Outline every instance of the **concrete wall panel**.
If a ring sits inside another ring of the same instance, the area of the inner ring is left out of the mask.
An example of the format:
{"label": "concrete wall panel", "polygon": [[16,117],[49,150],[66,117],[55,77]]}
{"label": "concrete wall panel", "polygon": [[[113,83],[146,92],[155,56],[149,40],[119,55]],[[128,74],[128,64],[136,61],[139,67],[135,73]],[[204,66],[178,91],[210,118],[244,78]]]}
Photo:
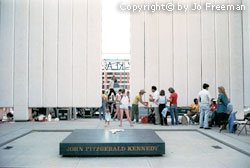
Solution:
{"label": "concrete wall panel", "polygon": [[28,43],[29,37],[28,39],[29,33],[29,2],[28,0],[25,0],[21,1],[15,1],[15,46],[14,53],[15,51],[14,72],[14,107],[21,107],[19,111],[17,108],[15,110],[15,114],[14,116],[15,120],[27,120],[28,118],[28,112],[27,114],[28,108],[28,75]]}
{"label": "concrete wall panel", "polygon": [[[145,89],[145,85],[144,76],[145,78],[144,65],[145,61],[144,56],[145,56],[144,49],[144,45],[145,45],[144,41],[145,29],[144,18],[144,14],[143,12],[141,13],[136,13],[132,15],[131,16],[131,64],[131,72],[132,72],[130,77],[131,91],[131,95],[132,101],[135,96],[135,95],[139,93],[140,89]],[[145,0],[132,0],[132,3],[140,3],[144,1]]]}
{"label": "concrete wall panel", "polygon": [[86,106],[86,82],[87,62],[86,64],[87,56],[87,0],[73,0],[73,56],[73,106],[76,107],[82,107]]}
{"label": "concrete wall panel", "polygon": [[0,82],[0,107],[13,107],[13,96],[14,64],[14,18],[15,14],[14,7],[14,0],[1,0],[0,21],[0,78],[2,82]]}
{"label": "concrete wall panel", "polygon": [[57,66],[58,44],[58,0],[44,0],[44,61],[43,92],[43,106],[46,107],[57,107]]}
{"label": "concrete wall panel", "polygon": [[[203,83],[207,83],[210,85],[209,90],[211,96],[215,98],[217,96],[216,91],[216,59],[215,32],[215,12],[213,11],[207,12],[202,10],[201,13],[201,32],[202,42],[201,40],[202,48],[201,47],[202,55],[202,85]],[[208,0],[207,2],[213,3],[215,1],[213,0]]]}
{"label": "concrete wall panel", "polygon": [[[167,13],[163,12],[159,12],[159,19],[158,34],[159,36],[158,41],[159,59],[158,57],[159,67],[159,88],[165,90],[165,91],[169,96],[168,91],[167,91],[169,87],[172,87],[174,82],[173,77],[173,50],[173,17],[172,12]],[[172,2],[172,0],[168,0],[168,1],[163,0],[159,2]]]}
{"label": "concrete wall panel", "polygon": [[88,41],[88,45],[87,54],[88,54],[87,61],[87,88],[86,92],[87,104],[88,107],[92,107],[101,106],[101,83],[102,85],[101,78],[101,1],[99,0],[89,0],[88,3],[88,38],[87,36]]}
{"label": "concrete wall panel", "polygon": [[[200,91],[201,87],[202,74],[201,73],[202,68],[201,49],[202,49],[201,44],[202,46],[201,39],[201,12],[199,11],[188,11],[187,16],[187,28],[188,54],[188,102],[186,103],[190,104],[192,103],[194,98],[197,98],[197,93]],[[195,3],[200,5],[200,0],[192,0],[187,2],[190,6]]]}
{"label": "concrete wall panel", "polygon": [[30,9],[29,30],[29,107],[42,107],[43,87],[43,0],[30,0]]}
{"label": "concrete wall panel", "polygon": [[[174,86],[175,90],[178,94],[178,105],[180,106],[187,105],[188,93],[188,67],[187,63],[188,59],[187,46],[187,16],[186,12],[174,11],[173,16],[173,32],[174,40],[173,38],[174,52]],[[186,0],[182,0],[180,1],[174,0],[174,3],[177,3],[186,4]]]}
{"label": "concrete wall panel", "polygon": [[58,107],[71,107],[73,102],[72,101],[72,0],[60,0],[59,3],[59,20],[58,27],[59,25],[58,34],[58,85],[57,89],[58,89],[57,95],[58,103],[57,102]]}
{"label": "concrete wall panel", "polygon": [[[223,11],[219,12],[215,12],[215,27],[216,51],[216,88],[219,86],[224,86],[228,95],[230,95],[230,62],[229,43],[229,12],[227,11]],[[214,2],[224,4],[228,4],[228,0],[217,0]]]}

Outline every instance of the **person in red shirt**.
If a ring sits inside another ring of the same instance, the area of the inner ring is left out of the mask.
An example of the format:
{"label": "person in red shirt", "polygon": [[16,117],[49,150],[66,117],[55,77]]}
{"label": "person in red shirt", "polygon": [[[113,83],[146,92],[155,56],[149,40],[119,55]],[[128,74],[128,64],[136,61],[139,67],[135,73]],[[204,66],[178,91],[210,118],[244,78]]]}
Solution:
{"label": "person in red shirt", "polygon": [[213,97],[211,100],[210,108],[210,112],[213,112],[217,110],[217,106],[216,101],[215,102]]}
{"label": "person in red shirt", "polygon": [[178,125],[178,119],[177,104],[178,94],[174,92],[176,91],[171,87],[167,90],[171,93],[169,94],[171,94],[168,101],[170,102],[171,119],[171,124],[174,125],[174,118],[175,120],[175,124]]}
{"label": "person in red shirt", "polygon": [[211,119],[209,125],[211,127],[215,124],[216,120],[216,116],[217,106],[216,101],[213,97],[211,100],[209,116]]}

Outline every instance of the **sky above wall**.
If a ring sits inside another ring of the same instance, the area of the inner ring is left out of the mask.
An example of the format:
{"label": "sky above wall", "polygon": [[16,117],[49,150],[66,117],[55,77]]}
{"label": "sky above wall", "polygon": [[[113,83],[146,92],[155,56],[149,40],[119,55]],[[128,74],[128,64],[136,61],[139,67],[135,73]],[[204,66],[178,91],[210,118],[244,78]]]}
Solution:
{"label": "sky above wall", "polygon": [[121,12],[119,8],[119,3],[124,2],[128,3],[129,1],[130,0],[125,0],[121,1],[117,0],[103,0],[102,3],[102,58],[105,59],[129,59],[130,57],[130,14],[127,12]]}

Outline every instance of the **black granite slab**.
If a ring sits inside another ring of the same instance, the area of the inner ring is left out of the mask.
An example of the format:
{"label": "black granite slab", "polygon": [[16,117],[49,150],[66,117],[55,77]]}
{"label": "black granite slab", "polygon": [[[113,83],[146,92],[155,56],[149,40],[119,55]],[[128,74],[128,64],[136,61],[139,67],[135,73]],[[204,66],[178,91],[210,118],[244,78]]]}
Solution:
{"label": "black granite slab", "polygon": [[157,155],[161,155],[165,154],[165,143],[153,130],[147,129],[128,129],[121,132],[117,132],[114,134],[109,130],[84,129],[80,130],[80,129],[74,131],[60,143],[60,155],[67,156],[144,156]]}

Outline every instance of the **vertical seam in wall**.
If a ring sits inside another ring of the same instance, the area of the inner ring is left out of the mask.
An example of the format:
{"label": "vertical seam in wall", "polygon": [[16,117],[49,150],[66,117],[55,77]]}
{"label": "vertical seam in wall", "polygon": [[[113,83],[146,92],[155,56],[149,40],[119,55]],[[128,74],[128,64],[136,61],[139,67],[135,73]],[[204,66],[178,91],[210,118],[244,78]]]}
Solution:
{"label": "vertical seam in wall", "polygon": [[[145,53],[146,49],[146,45],[145,47],[146,43],[146,39],[145,36],[146,32],[145,34],[146,28],[145,29],[146,23],[145,25],[146,20],[145,11],[144,12],[144,88],[146,91],[145,85],[146,71],[146,51]],[[144,2],[145,4],[145,1]]]}
{"label": "vertical seam in wall", "polygon": [[74,92],[73,88],[75,87],[73,87],[74,81],[74,75],[73,71],[74,72],[73,68],[74,66],[73,67],[74,61],[74,53],[73,49],[74,51],[73,44],[74,44],[73,41],[74,40],[73,33],[73,27],[74,29],[73,25],[74,21],[73,23],[74,16],[73,18],[74,12],[73,13],[74,9],[74,3],[73,1],[75,0],[71,0],[71,20],[72,18],[71,23],[71,46],[72,44],[71,48],[72,46],[71,51],[72,57],[71,57],[72,73],[71,88],[72,89],[71,96],[72,96],[71,103],[72,108],[74,105],[74,96],[73,92]]}
{"label": "vertical seam in wall", "polygon": [[[172,86],[171,87],[175,88],[174,83],[174,78],[175,80],[174,75],[174,66],[175,68],[174,64],[175,66],[174,61],[175,52],[174,49],[175,44],[174,41],[175,43],[174,38],[174,11],[172,11]],[[174,1],[175,0],[172,0],[172,5]]]}
{"label": "vertical seam in wall", "polygon": [[99,15],[100,19],[99,26],[99,31],[100,29],[99,34],[99,39],[100,37],[99,42],[100,42],[99,45],[100,45],[99,48],[99,55],[100,53],[99,58],[100,62],[99,63],[99,76],[100,74],[99,78],[101,79],[99,83],[100,88],[99,93],[101,93],[102,96],[102,83],[103,83],[102,79],[103,81],[102,76],[102,1],[99,0],[99,11],[100,9],[99,13],[100,11]]}
{"label": "vertical seam in wall", "polygon": [[[202,12],[200,9],[200,41],[201,47],[200,45],[201,49],[201,53],[200,51],[201,57],[201,65],[200,63],[201,67],[200,65],[201,75],[200,73],[201,77],[200,75],[201,79],[200,77],[200,84],[202,85],[200,85],[202,88],[203,78],[203,74],[202,76],[203,72],[203,64],[202,66],[203,60],[203,40],[202,42],[203,37],[202,34],[203,30],[202,27],[203,29],[202,24]],[[201,0],[200,1],[200,5],[202,5],[202,4]]]}
{"label": "vertical seam in wall", "polygon": [[[241,25],[242,35],[241,33],[242,37],[241,36],[242,40],[242,66],[243,82],[243,89],[242,87],[243,91],[242,89],[243,93],[243,109],[245,106],[246,101],[245,98],[245,69],[244,71],[245,67],[244,62],[245,53],[245,49],[244,34],[244,18],[243,20],[244,16],[243,11],[241,11]],[[241,1],[241,5],[243,4],[242,0]]]}
{"label": "vertical seam in wall", "polygon": [[[188,14],[189,16],[188,10],[186,13],[185,11],[186,21],[186,43],[187,51],[186,49],[187,53],[186,51],[187,55],[186,53],[187,61],[187,94],[186,105],[188,105],[189,95],[189,50],[188,46],[189,48],[188,42],[190,41],[188,41],[189,25],[189,21]],[[187,0],[186,1],[186,5],[188,4]]]}
{"label": "vertical seam in wall", "polygon": [[87,106],[87,97],[88,91],[87,93],[87,88],[88,82],[87,84],[88,78],[88,37],[89,39],[88,35],[89,35],[88,31],[89,27],[88,29],[89,23],[89,17],[88,19],[89,13],[88,14],[89,8],[89,2],[90,1],[86,0],[87,2],[87,17],[86,32],[86,58],[85,56],[86,60],[86,70],[85,68],[86,72],[85,70],[86,75],[85,88],[85,93],[87,94],[84,94],[85,100],[85,106]]}
{"label": "vertical seam in wall", "polygon": [[155,13],[157,14],[157,50],[158,54],[157,52],[158,60],[158,86],[160,89],[161,87],[160,88],[161,85],[160,81],[161,83],[160,78],[161,80],[160,75],[160,67],[161,69],[160,64],[160,57],[159,46],[160,42],[159,44],[159,37],[160,39],[159,34],[160,34],[159,31],[159,21],[160,23],[159,16],[160,18],[159,13],[160,12]]}
{"label": "vertical seam in wall", "polygon": [[[229,56],[229,87],[228,92],[229,90],[229,95],[228,95],[231,99],[232,97],[231,82],[231,58],[232,56],[231,51],[232,53],[231,47],[231,43],[230,34],[231,30],[230,23],[230,11],[228,11],[228,42]],[[227,2],[229,5],[230,3],[231,5],[230,0],[227,0]]]}
{"label": "vertical seam in wall", "polygon": [[30,57],[30,48],[29,50],[30,42],[30,0],[28,0],[28,29],[27,27],[28,31],[28,43],[27,47],[28,51],[28,58],[27,63],[28,61],[27,70],[28,84],[27,83],[28,88],[27,89],[28,93],[27,94],[27,99],[26,97],[27,101],[27,105],[29,108],[29,84],[30,86],[29,82],[30,78],[28,77],[30,76],[29,73],[30,66],[29,68],[30,59],[29,61]]}
{"label": "vertical seam in wall", "polygon": [[42,44],[43,42],[42,46],[43,44],[42,48],[43,46],[42,51],[42,93],[41,97],[42,95],[41,100],[41,106],[44,107],[44,0],[41,1],[43,1],[42,4],[42,21],[43,35],[43,39],[41,40],[43,40]]}
{"label": "vertical seam in wall", "polygon": [[60,0],[57,0],[58,9],[57,14],[58,12],[57,17],[57,58],[56,56],[57,68],[56,66],[57,71],[56,76],[57,74],[56,88],[57,88],[56,91],[57,89],[56,98],[56,105],[58,108],[58,87],[59,89],[58,84],[58,75],[59,77],[58,72],[59,63],[58,65],[59,55],[59,25],[60,27],[59,23],[60,25],[59,20],[60,15],[59,17],[59,12],[60,8],[59,10],[60,4],[59,6],[60,1],[59,3]]}
{"label": "vertical seam in wall", "polygon": [[[15,30],[16,14],[16,0],[13,0],[14,6],[14,10],[13,8],[14,12],[14,16],[13,25],[14,36],[13,47],[13,52],[14,50],[13,55],[13,63],[12,61],[13,67],[13,108],[14,110],[15,102],[15,54],[16,56],[15,43],[16,37],[15,37],[16,35]],[[14,112],[15,114],[15,111]]]}
{"label": "vertical seam in wall", "polygon": [[[215,91],[214,89],[215,93],[215,97],[217,94],[216,94],[217,80],[217,50],[216,43],[217,45],[216,41],[217,37],[216,39],[217,32],[216,34],[216,13],[214,12],[213,11],[214,15],[214,45],[215,49],[214,47],[215,51]],[[213,1],[216,2],[216,0]]]}

